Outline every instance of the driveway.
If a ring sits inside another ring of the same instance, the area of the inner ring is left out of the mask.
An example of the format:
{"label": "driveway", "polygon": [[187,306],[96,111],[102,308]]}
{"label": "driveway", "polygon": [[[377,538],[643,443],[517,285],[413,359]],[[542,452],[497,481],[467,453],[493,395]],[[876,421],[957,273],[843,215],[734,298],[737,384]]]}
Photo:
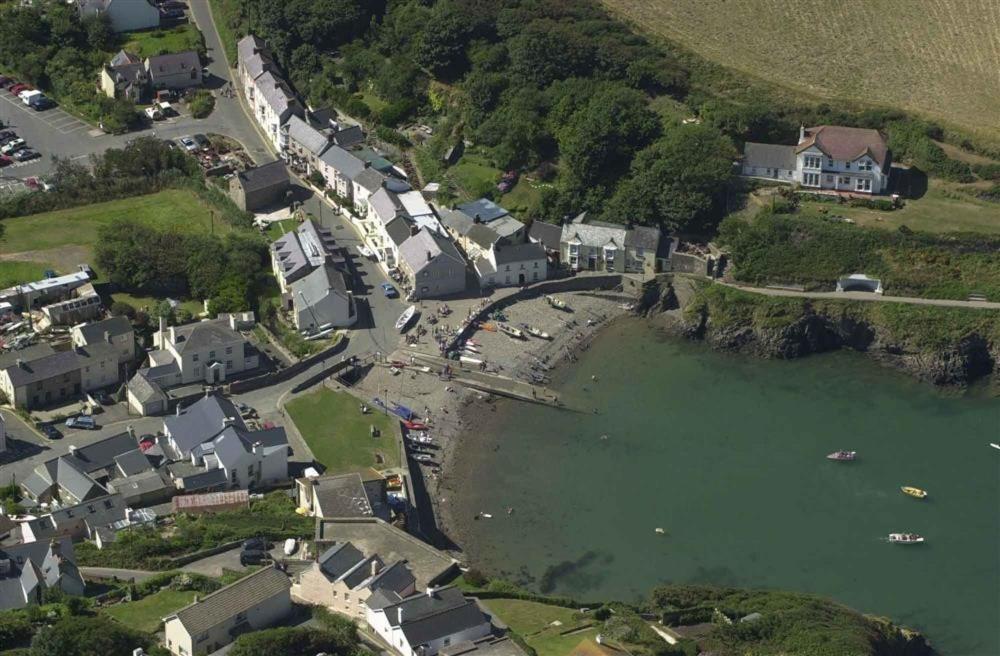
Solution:
{"label": "driveway", "polygon": [[[222,575],[224,570],[245,571],[247,568],[240,564],[241,547],[236,547],[228,551],[198,560],[181,567],[182,570],[212,577],[218,577]],[[273,560],[278,560],[285,558],[283,551],[283,542],[278,542],[269,552]]]}

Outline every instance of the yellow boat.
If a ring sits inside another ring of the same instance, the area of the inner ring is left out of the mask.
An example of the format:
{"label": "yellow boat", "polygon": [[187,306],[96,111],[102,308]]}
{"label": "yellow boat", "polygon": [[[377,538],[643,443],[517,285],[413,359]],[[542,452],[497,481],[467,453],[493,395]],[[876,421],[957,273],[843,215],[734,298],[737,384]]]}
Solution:
{"label": "yellow boat", "polygon": [[909,486],[902,486],[901,491],[905,494],[919,499],[923,499],[927,497],[928,493],[921,489],[915,487]]}

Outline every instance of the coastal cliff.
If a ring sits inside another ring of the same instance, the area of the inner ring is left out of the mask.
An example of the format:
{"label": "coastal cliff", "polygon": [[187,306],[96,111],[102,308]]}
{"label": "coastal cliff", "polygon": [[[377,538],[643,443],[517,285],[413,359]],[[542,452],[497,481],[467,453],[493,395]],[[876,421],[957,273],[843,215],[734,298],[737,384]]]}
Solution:
{"label": "coastal cliff", "polygon": [[703,341],[717,349],[765,357],[789,359],[844,348],[862,352],[879,361],[937,385],[963,386],[994,373],[1000,356],[1000,313],[988,310],[916,306],[886,302],[837,301],[764,296],[721,285],[682,279],[675,281],[665,278],[647,286],[637,311],[656,321],[670,332]]}

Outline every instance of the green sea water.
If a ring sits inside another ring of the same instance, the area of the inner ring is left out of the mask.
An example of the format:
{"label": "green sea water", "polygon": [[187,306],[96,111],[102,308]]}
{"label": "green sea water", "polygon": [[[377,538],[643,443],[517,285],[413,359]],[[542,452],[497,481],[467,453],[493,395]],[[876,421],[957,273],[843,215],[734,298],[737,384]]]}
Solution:
{"label": "green sea water", "polygon": [[[660,582],[697,582],[787,589],[819,594],[924,631],[942,655],[1000,656],[1000,452],[987,446],[1000,440],[1000,401],[984,392],[948,395],[852,354],[829,354],[790,362],[761,360],[712,352],[703,346],[661,337],[644,323],[628,321],[611,326],[560,382],[565,401],[588,412],[569,413],[543,407],[518,405],[486,431],[463,438],[477,482],[452,501],[463,518],[482,510],[494,518],[468,522],[461,539],[479,566],[536,588],[547,578],[553,594],[567,594],[581,600],[638,599]],[[883,539],[889,532],[924,534],[928,543],[917,546],[889,545]],[[857,463],[833,463],[824,457],[839,448],[859,451]],[[900,485],[917,485],[930,493],[924,502],[902,495]]]}

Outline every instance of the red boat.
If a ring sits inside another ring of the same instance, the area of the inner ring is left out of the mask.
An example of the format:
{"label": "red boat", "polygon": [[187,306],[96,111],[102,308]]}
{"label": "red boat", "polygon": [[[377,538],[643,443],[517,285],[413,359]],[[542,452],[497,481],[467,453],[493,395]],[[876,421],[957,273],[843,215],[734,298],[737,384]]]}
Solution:
{"label": "red boat", "polygon": [[420,422],[416,422],[407,420],[403,420],[403,425],[409,430],[427,430],[428,426]]}
{"label": "red boat", "polygon": [[853,461],[856,459],[857,451],[837,451],[832,453],[827,456],[827,459],[837,461]]}

